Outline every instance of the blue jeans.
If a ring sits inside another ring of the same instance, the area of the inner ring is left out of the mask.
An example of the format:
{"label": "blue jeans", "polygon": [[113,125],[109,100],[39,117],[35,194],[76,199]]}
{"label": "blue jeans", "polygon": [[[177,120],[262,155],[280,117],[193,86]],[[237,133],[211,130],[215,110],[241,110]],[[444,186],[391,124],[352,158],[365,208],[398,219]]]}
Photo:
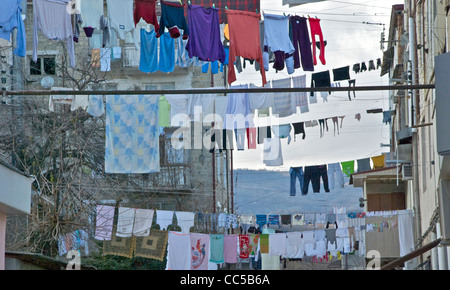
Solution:
{"label": "blue jeans", "polygon": [[296,181],[298,178],[300,185],[300,191],[302,191],[303,185],[304,180],[303,167],[291,167],[290,170],[290,196],[295,196],[296,194]]}

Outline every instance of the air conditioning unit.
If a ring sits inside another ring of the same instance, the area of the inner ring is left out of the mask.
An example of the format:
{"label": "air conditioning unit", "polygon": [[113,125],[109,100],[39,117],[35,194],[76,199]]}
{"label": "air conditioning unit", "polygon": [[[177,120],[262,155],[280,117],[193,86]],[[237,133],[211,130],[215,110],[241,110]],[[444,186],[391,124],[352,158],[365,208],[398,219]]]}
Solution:
{"label": "air conditioning unit", "polygon": [[413,178],[413,171],[412,164],[403,164],[402,167],[402,180],[412,180]]}

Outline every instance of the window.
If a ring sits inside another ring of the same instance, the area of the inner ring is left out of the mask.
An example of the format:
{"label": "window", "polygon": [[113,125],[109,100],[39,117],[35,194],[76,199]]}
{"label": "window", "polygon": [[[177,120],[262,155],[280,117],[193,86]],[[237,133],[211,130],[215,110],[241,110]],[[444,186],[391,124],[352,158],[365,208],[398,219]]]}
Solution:
{"label": "window", "polygon": [[38,57],[37,61],[35,63],[31,58],[30,61],[30,75],[55,75],[56,73],[56,60],[54,56],[47,56],[45,57]]}

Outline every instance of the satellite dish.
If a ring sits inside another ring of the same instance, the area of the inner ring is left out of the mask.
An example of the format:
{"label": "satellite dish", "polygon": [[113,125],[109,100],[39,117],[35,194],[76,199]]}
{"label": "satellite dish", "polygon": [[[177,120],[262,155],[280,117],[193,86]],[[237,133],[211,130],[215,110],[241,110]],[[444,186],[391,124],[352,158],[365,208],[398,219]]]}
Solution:
{"label": "satellite dish", "polygon": [[41,86],[44,88],[48,89],[52,87],[54,83],[54,79],[52,77],[48,76],[47,76],[41,79]]}

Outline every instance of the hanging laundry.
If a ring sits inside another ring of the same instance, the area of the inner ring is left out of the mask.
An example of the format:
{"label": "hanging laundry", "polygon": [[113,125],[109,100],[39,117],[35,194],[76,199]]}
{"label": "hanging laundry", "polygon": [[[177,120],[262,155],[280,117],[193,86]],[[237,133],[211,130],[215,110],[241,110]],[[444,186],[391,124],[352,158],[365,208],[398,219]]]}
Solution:
{"label": "hanging laundry", "polygon": [[268,254],[269,252],[269,234],[260,234],[260,253],[263,254]]}
{"label": "hanging laundry", "polygon": [[361,114],[359,113],[358,113],[356,114],[355,115],[355,120],[356,118],[359,122],[361,118]]}
{"label": "hanging laundry", "polygon": [[97,205],[96,208],[96,220],[95,235],[95,239],[100,240],[110,240],[113,228],[114,217],[114,213],[115,209],[113,206],[101,205]]}
{"label": "hanging laundry", "polygon": [[[311,88],[326,87],[331,87],[331,83],[330,74],[329,70],[324,71],[311,74]],[[312,91],[310,95],[312,96],[315,94]]]}
{"label": "hanging laundry", "polygon": [[[115,41],[111,41],[111,37],[110,22],[108,18],[107,18],[103,15],[101,15],[100,19],[100,23],[99,27],[102,32],[102,47],[106,47],[111,45],[111,44],[115,45],[116,43]],[[91,28],[84,27],[86,34],[88,34],[86,31],[86,30]],[[113,35],[116,36],[115,32]]]}
{"label": "hanging laundry", "polygon": [[111,71],[111,48],[100,48],[100,71]]}
{"label": "hanging laundry", "polygon": [[328,130],[328,125],[326,121],[328,120],[325,119],[319,119],[318,122],[319,120],[320,133],[320,137],[321,139],[324,135],[325,131],[325,128],[327,132]]}
{"label": "hanging laundry", "polygon": [[328,164],[328,169],[327,173],[328,175],[329,187],[330,189],[334,189],[336,185],[339,188],[344,188],[344,178],[340,163],[338,162],[337,162],[335,163]]}
{"label": "hanging laundry", "polygon": [[[263,59],[260,41],[259,24],[260,15],[252,12],[248,12],[226,9],[226,13],[228,21],[230,34],[230,50],[229,63],[233,64],[238,56],[255,60],[259,63],[260,67],[263,67]],[[230,84],[236,81],[236,77],[234,67],[233,65],[229,65],[228,76],[228,83]],[[267,83],[264,69],[260,70],[262,78],[262,87]]]}
{"label": "hanging laundry", "polygon": [[350,79],[350,75],[349,70],[350,72],[350,66],[345,66],[335,69],[333,69],[333,82],[346,80]]}
{"label": "hanging laundry", "polygon": [[115,95],[108,95],[106,98],[106,131],[105,154],[105,172],[110,173],[142,173],[159,172],[160,167],[159,144],[158,108],[159,98],[155,96],[129,95],[125,96]]}
{"label": "hanging laundry", "polygon": [[[292,36],[292,40],[295,51],[294,54],[294,69],[298,69],[302,65],[304,71],[314,71],[314,67],[312,54],[311,47],[311,43],[308,29],[307,20],[305,17],[295,16],[290,16],[290,27]],[[300,59],[302,64],[300,66]]]}
{"label": "hanging laundry", "polygon": [[301,226],[305,225],[305,221],[304,216],[303,214],[293,214],[292,217],[292,226]]}
{"label": "hanging laundry", "polygon": [[317,120],[311,120],[309,121],[305,121],[304,123],[305,127],[314,127],[319,125]]}
{"label": "hanging laundry", "polygon": [[278,125],[272,126],[273,134],[276,137],[281,139],[288,138],[288,144],[290,143],[291,139],[291,125],[289,124],[281,124],[283,125]]}
{"label": "hanging laundry", "polygon": [[284,233],[275,233],[273,234],[269,234],[269,255],[276,256],[285,256],[286,254],[286,234]]}
{"label": "hanging laundry", "polygon": [[[311,34],[311,38],[314,44],[317,35],[319,37],[320,45],[320,50],[319,59],[324,66],[326,64],[325,55],[325,45],[323,35],[320,24],[320,19],[316,18],[308,18]],[[313,64],[317,66],[316,51],[316,46],[312,44]]]}
{"label": "hanging laundry", "polygon": [[359,63],[355,63],[353,66],[353,68],[352,68],[356,75],[357,74],[361,72],[361,67]]}
{"label": "hanging laundry", "polygon": [[333,123],[334,133],[334,137],[337,129],[338,136],[339,135],[339,131],[338,118],[339,117],[335,116],[331,118]]}
{"label": "hanging laundry", "polygon": [[[289,37],[289,16],[282,15],[264,14],[264,45],[275,54],[275,60],[273,68],[277,70],[283,70],[284,68],[288,63],[292,65],[291,67],[287,67],[288,73],[294,73],[294,67],[293,56],[295,49]],[[268,68],[268,57],[265,57],[265,61],[264,66]],[[292,58],[292,62],[289,62],[285,59]],[[268,51],[263,53],[268,54]]]}
{"label": "hanging laundry", "polygon": [[[291,93],[291,97],[293,105],[293,112],[296,112],[296,107],[300,107],[300,112],[303,113],[309,112],[308,101],[307,92],[305,91],[303,92],[293,92]],[[306,75],[302,75],[300,76],[292,77],[292,87],[295,88],[305,88],[306,86]]]}
{"label": "hanging laundry", "polygon": [[181,232],[185,234],[185,233],[189,233],[191,228],[194,226],[195,214],[194,212],[186,212],[180,211],[182,212],[175,212],[175,214],[177,221],[177,225],[181,228]]}
{"label": "hanging laundry", "polygon": [[304,245],[301,232],[287,232],[286,235],[286,253],[284,257],[284,258],[295,259],[302,259],[304,256]]}
{"label": "hanging laundry", "polygon": [[103,100],[103,96],[99,95],[89,95],[88,98],[88,106],[86,110],[89,114],[95,117],[98,117],[104,114],[105,113],[105,109]]}
{"label": "hanging laundry", "polygon": [[181,36],[180,28],[183,32],[182,39],[189,39],[189,28],[186,21],[184,13],[184,8],[185,4],[181,4],[170,2],[165,1],[161,1],[161,8],[160,27],[156,37],[159,37],[165,33],[165,28],[169,29],[170,36],[173,38],[177,38]]}
{"label": "hanging laundry", "polygon": [[[354,79],[350,80],[348,80],[349,85],[349,89],[352,85],[354,88],[356,84],[356,80]],[[350,90],[350,88],[348,92],[348,97],[351,102]],[[356,98],[355,94],[355,90],[353,90],[353,97]]]}
{"label": "hanging laundry", "polygon": [[322,179],[323,184],[325,192],[330,192],[329,188],[327,170],[327,166],[325,165],[318,165],[314,166],[305,166],[304,171],[304,182],[302,191],[302,195],[306,195],[308,192],[309,188],[309,184],[311,181],[313,192],[315,193],[319,193],[320,191],[320,179]]}
{"label": "hanging laundry", "polygon": [[372,170],[371,169],[370,160],[370,158],[364,158],[362,159],[358,159],[357,162],[357,173],[368,171]]}
{"label": "hanging laundry", "polygon": [[118,215],[117,226],[116,236],[121,237],[131,237],[133,232],[133,228],[135,215],[135,210],[134,208],[124,207],[119,207],[118,211]]}
{"label": "hanging laundry", "polygon": [[217,264],[224,263],[224,235],[222,234],[210,234],[210,256],[209,261]]}
{"label": "hanging laundry", "polygon": [[94,29],[100,29],[99,25],[101,16],[104,15],[104,9],[103,0],[81,0],[80,3],[80,13],[83,20],[83,27],[90,27]]}
{"label": "hanging laundry", "polygon": [[347,161],[341,162],[342,170],[344,174],[348,177],[350,177],[350,175],[354,173],[354,160],[349,160],[351,161]]}
{"label": "hanging laundry", "polygon": [[382,66],[382,62],[380,58],[378,58],[377,61],[377,69],[378,69]]}
{"label": "hanging laundry", "polygon": [[168,233],[167,253],[167,257],[166,270],[191,270],[191,247],[190,234],[182,234],[178,232],[170,231]]}
{"label": "hanging laundry", "polygon": [[232,235],[234,234],[230,235],[225,235],[224,238],[224,262],[227,263],[237,263],[238,245],[239,241],[238,240],[238,235]]}
{"label": "hanging laundry", "polygon": [[159,69],[158,64],[158,56],[157,52],[158,46],[158,40],[156,37],[156,33],[154,29],[148,32],[144,29],[140,30],[141,45],[140,50],[141,52],[140,57],[139,70],[146,73],[151,73],[155,72]]}
{"label": "hanging laundry", "polygon": [[244,129],[234,129],[236,138],[236,144],[237,150],[242,151],[245,149],[245,141],[246,135],[245,137],[246,131],[245,127]]}
{"label": "hanging laundry", "polygon": [[135,240],[134,256],[141,257],[163,261],[166,255],[167,251],[168,237],[168,231],[163,231],[152,229],[151,233],[147,236],[141,237],[137,237]]}
{"label": "hanging laundry", "polygon": [[250,252],[249,249],[249,244],[250,242],[249,235],[242,235],[242,234],[238,236],[239,238],[239,258],[244,259],[248,259],[249,257]]}
{"label": "hanging laundry", "polygon": [[[111,27],[116,31],[120,39],[124,40],[127,33],[131,33],[132,37],[134,38],[133,32],[135,28],[134,17],[134,0],[106,0],[107,6],[107,12],[108,18],[110,22]],[[134,39],[136,47],[138,47],[137,43],[137,39]]]}
{"label": "hanging laundry", "polygon": [[135,7],[133,16],[135,25],[139,22],[142,18],[146,23],[151,24],[154,26],[155,31],[159,31],[159,25],[157,17],[156,8],[156,4],[157,0],[135,0]]}
{"label": "hanging laundry", "polygon": [[260,229],[261,231],[262,229],[267,223],[267,215],[261,214],[257,214],[256,217],[256,221],[255,221],[258,226]]}
{"label": "hanging laundry", "polygon": [[[253,118],[253,113],[250,107],[250,101],[247,92],[240,92],[238,93],[229,93],[228,96],[226,110],[225,128],[229,130],[238,129],[243,129],[247,128],[254,127]],[[231,86],[230,89],[246,89],[248,85],[240,85],[238,86]]]}
{"label": "hanging laundry", "polygon": [[166,230],[169,225],[172,225],[173,221],[174,211],[162,210],[157,210],[156,213],[156,224],[158,224],[159,225],[161,230]]}
{"label": "hanging laundry", "polygon": [[[296,113],[293,109],[291,96],[291,92],[284,92],[280,93],[273,93],[272,99],[273,97],[272,114],[276,115],[280,118],[283,117],[287,117],[295,113]],[[271,85],[272,83],[272,88],[291,88],[291,78],[285,78],[287,79],[272,80]]]}
{"label": "hanging laundry", "polygon": [[295,123],[292,123],[292,125],[294,129],[294,142],[296,138],[295,136],[298,134],[303,134],[302,137],[302,139],[305,139],[306,136],[304,126],[304,122],[299,122]]}
{"label": "hanging laundry", "polygon": [[[265,109],[272,107],[272,93],[260,92],[262,93],[248,93],[249,103],[250,109],[253,113],[256,109],[260,110]],[[250,89],[257,89],[261,88],[251,83],[248,87]],[[263,88],[269,87],[270,89],[270,84],[266,84]]]}
{"label": "hanging laundry", "polygon": [[303,190],[304,176],[303,171],[303,167],[290,167],[289,173],[290,175],[290,196],[295,196],[296,194],[296,184],[297,180],[299,181],[300,189],[301,192]]}
{"label": "hanging laundry", "polygon": [[249,234],[249,245],[248,243],[249,251],[249,257],[255,257],[257,258],[259,253],[259,249],[258,245],[259,243],[259,234]]}
{"label": "hanging laundry", "polygon": [[174,40],[170,35],[169,33],[163,33],[159,38],[159,71],[166,73],[168,73],[173,72],[173,71],[175,67],[175,44]]}
{"label": "hanging laundry", "polygon": [[364,61],[363,63],[362,61],[361,65],[360,72],[364,72],[367,71],[367,67]]}
{"label": "hanging laundry", "polygon": [[388,111],[383,111],[383,123],[388,124],[391,122],[391,118],[392,112],[391,110],[386,110]]}
{"label": "hanging laundry", "polygon": [[187,50],[185,48],[187,44],[188,40],[179,37],[175,39],[176,47],[176,66],[181,67],[188,67],[192,65],[194,61],[193,59],[189,57]]}
{"label": "hanging laundry", "polygon": [[213,62],[217,60],[224,64],[226,56],[224,48],[221,41],[219,20],[218,15],[218,9],[212,7],[206,8],[195,5],[188,5],[188,16],[190,31],[189,39],[186,46],[186,50],[188,51],[189,57],[198,57],[200,60]]}
{"label": "hanging laundry", "polygon": [[159,123],[158,123],[160,127],[170,127],[170,104],[165,97],[166,96],[160,96],[159,99]]}
{"label": "hanging laundry", "polygon": [[208,266],[210,251],[210,239],[208,234],[192,233],[190,234],[191,242],[191,270],[208,270]]}
{"label": "hanging laundry", "polygon": [[139,209],[135,209],[134,223],[133,228],[133,235],[138,237],[145,236],[149,236],[150,232],[150,229],[152,225],[154,210],[150,209],[141,209],[137,208]]}
{"label": "hanging laundry", "polygon": [[292,218],[290,214],[282,214],[280,215],[281,225],[287,225],[291,226],[291,220]]}
{"label": "hanging laundry", "polygon": [[252,127],[254,128],[246,128],[247,137],[248,149],[256,149],[257,147],[257,131],[256,127]]}
{"label": "hanging laundry", "polygon": [[374,61],[372,60],[369,61],[369,65],[368,69],[369,71],[374,70],[376,70]]}
{"label": "hanging laundry", "polygon": [[381,155],[380,155],[372,157],[371,158],[373,165],[373,169],[380,169],[385,167],[385,155],[383,154]]}
{"label": "hanging laundry", "polygon": [[279,215],[275,214],[269,214],[268,217],[268,225],[275,225],[280,226],[280,224]]}
{"label": "hanging laundry", "polygon": [[88,96],[84,95],[74,95],[72,101],[70,110],[73,111],[75,111],[80,108],[83,110],[87,110],[88,104],[89,106]]}
{"label": "hanging laundry", "polygon": [[33,0],[33,14],[34,18],[33,33],[33,46],[32,59],[35,63],[37,61],[38,43],[38,31],[42,32],[44,36],[51,40],[66,41],[67,47],[67,52],[69,56],[69,64],[71,67],[75,67],[75,56],[71,15],[67,10],[67,6],[68,0]]}
{"label": "hanging laundry", "polygon": [[268,138],[264,139],[264,144],[263,163],[267,166],[279,166],[283,165],[282,149],[281,144],[281,140],[278,138],[274,136],[270,137],[272,138]]}

